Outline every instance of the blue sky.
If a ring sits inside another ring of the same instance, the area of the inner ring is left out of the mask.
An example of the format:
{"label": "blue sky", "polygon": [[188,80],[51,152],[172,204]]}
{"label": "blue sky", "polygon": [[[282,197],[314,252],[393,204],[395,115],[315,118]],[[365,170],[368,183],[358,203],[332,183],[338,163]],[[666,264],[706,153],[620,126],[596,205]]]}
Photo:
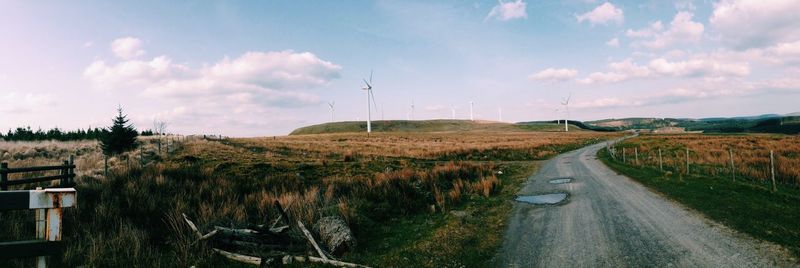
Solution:
{"label": "blue sky", "polygon": [[385,119],[409,119],[412,99],[415,105],[414,119],[451,118],[469,118],[469,101],[475,101],[475,118],[496,121],[502,108],[503,121],[541,120],[567,117],[559,102],[571,93],[569,118],[581,120],[638,116],[657,117],[712,117],[797,112],[800,108],[800,17],[794,14],[800,7],[797,1],[722,0],[718,1],[513,1],[492,1],[168,1],[107,2],[93,1],[2,1],[0,9],[0,130],[21,126],[74,128],[107,125],[120,103],[138,128],[150,128],[154,119],[168,122],[170,131],[184,134],[209,133],[237,136],[282,135],[297,127],[330,121],[328,102],[335,102],[335,120],[366,119],[366,99],[361,80],[374,70],[375,99]]}

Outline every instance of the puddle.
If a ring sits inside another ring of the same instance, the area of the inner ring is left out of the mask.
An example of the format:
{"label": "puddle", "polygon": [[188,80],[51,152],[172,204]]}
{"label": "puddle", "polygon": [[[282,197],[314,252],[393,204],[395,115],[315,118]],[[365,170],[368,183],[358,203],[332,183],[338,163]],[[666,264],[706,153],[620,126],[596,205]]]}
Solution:
{"label": "puddle", "polygon": [[572,179],[570,178],[556,178],[558,179],[553,179],[549,180],[549,183],[552,184],[559,184],[570,183]]}
{"label": "puddle", "polygon": [[567,193],[552,193],[554,194],[533,195],[519,196],[514,200],[522,202],[533,204],[556,204],[561,202],[567,197]]}

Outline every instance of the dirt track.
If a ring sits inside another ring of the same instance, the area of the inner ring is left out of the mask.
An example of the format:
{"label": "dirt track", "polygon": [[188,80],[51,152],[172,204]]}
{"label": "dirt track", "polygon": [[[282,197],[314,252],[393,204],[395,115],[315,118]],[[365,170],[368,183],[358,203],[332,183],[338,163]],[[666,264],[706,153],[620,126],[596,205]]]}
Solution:
{"label": "dirt track", "polygon": [[[531,177],[521,190],[519,195],[559,192],[565,192],[570,195],[562,204],[545,206],[516,203],[512,213],[499,258],[500,264],[505,267],[663,267],[669,266],[684,267],[741,267],[798,266],[790,260],[791,256],[779,247],[738,234],[654,193],[641,185],[626,177],[618,175],[595,158],[596,153],[605,144],[598,144],[560,155],[544,164],[539,172]],[[573,182],[565,184],[549,184],[549,179],[572,176]]]}

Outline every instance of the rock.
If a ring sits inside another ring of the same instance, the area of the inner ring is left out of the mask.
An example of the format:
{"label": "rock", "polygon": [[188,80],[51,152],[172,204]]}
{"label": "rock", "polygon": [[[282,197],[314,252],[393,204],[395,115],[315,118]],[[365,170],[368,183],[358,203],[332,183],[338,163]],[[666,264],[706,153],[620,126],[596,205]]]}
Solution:
{"label": "rock", "polygon": [[342,254],[355,247],[356,242],[348,225],[344,220],[337,216],[329,216],[321,219],[314,225],[314,228],[318,233],[323,244],[326,245],[330,253],[337,256],[341,256]]}
{"label": "rock", "polygon": [[449,213],[458,218],[463,218],[468,216],[469,214],[468,212],[461,210],[454,210]]}

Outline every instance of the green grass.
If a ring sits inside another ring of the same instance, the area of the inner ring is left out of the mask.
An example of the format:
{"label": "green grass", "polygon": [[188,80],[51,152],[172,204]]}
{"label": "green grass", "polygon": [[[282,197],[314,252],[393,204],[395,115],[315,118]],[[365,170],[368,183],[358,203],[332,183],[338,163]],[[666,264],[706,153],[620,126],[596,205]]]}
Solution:
{"label": "green grass", "polygon": [[498,177],[502,182],[497,194],[490,197],[473,196],[459,205],[449,209],[468,212],[469,216],[460,218],[448,213],[430,213],[394,218],[385,223],[368,226],[360,235],[367,237],[358,251],[348,256],[348,260],[359,263],[366,263],[378,267],[494,267],[494,257],[501,245],[509,214],[513,205],[510,201],[527,177],[538,169],[538,162],[526,161],[515,161],[513,162],[499,162],[497,167],[505,173]]}
{"label": "green grass", "polygon": [[767,241],[773,242],[787,248],[796,256],[800,256],[800,228],[797,228],[800,217],[800,191],[796,188],[785,186],[778,186],[778,193],[770,193],[770,185],[738,180],[734,182],[728,177],[719,177],[704,175],[692,175],[686,176],[660,172],[657,168],[634,166],[613,160],[604,148],[598,154],[599,158],[607,165],[614,170],[638,181],[644,185],[703,214],[712,219],[736,230]]}
{"label": "green grass", "polygon": [[[548,123],[526,124],[515,124],[499,122],[487,121],[451,120],[418,120],[414,121],[404,120],[380,120],[372,122],[372,131],[377,132],[444,132],[467,131],[554,131],[559,130],[559,125]],[[346,121],[320,124],[299,128],[293,131],[290,135],[301,135],[331,133],[366,132],[366,122],[362,121]]]}

